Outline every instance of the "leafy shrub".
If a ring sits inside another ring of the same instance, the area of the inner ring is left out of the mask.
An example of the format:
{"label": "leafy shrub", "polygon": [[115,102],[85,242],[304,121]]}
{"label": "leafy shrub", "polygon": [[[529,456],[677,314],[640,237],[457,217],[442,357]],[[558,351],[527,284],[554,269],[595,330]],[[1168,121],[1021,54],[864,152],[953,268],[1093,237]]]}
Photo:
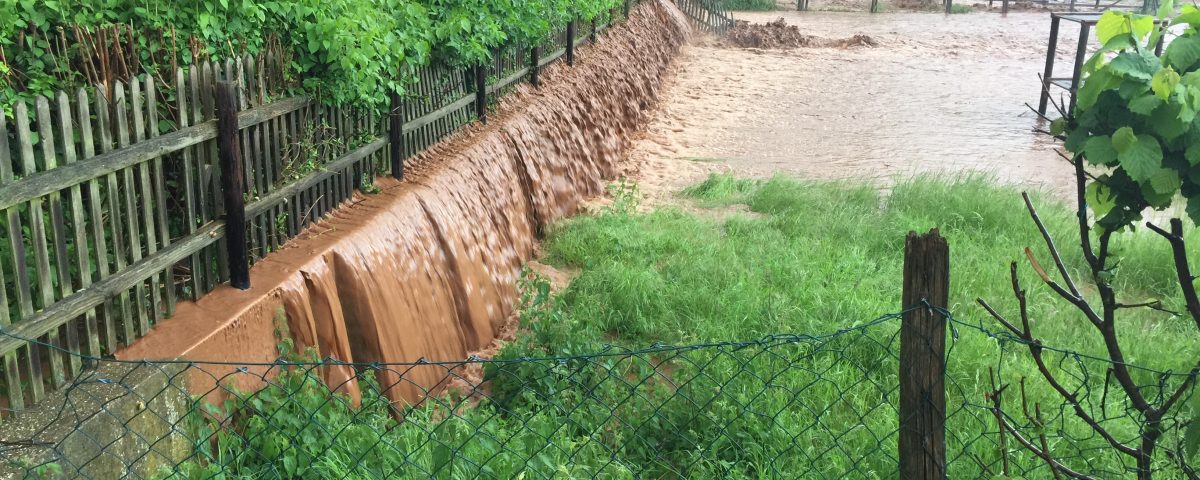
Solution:
{"label": "leafy shrub", "polygon": [[[257,54],[276,44],[290,57],[289,72],[301,79],[306,90],[324,94],[335,103],[383,104],[388,92],[403,92],[414,68],[435,61],[453,65],[475,64],[488,60],[496,48],[508,43],[531,44],[544,39],[574,16],[588,20],[620,5],[621,0],[200,0],[185,2],[166,0],[21,0],[0,2],[0,103],[17,96],[37,95],[112,78],[95,71],[116,72],[115,78],[124,80],[145,70],[152,72],[205,60]],[[110,63],[101,65],[100,58],[108,58]]]}
{"label": "leafy shrub", "polygon": [[[1105,230],[1121,229],[1139,221],[1147,208],[1165,209],[1179,193],[1187,200],[1187,212],[1193,220],[1200,220],[1200,126],[1196,121],[1200,102],[1200,9],[1189,3],[1169,24],[1188,26],[1166,48],[1161,58],[1155,55],[1153,46],[1164,36],[1164,30],[1153,17],[1114,11],[1106,12],[1097,25],[1098,37],[1103,46],[1083,67],[1084,78],[1073,115],[1052,123],[1052,133],[1065,136],[1065,147],[1102,171],[1087,187],[1088,204],[1097,219],[1097,226]],[[1164,18],[1173,9],[1168,1],[1159,14]]]}

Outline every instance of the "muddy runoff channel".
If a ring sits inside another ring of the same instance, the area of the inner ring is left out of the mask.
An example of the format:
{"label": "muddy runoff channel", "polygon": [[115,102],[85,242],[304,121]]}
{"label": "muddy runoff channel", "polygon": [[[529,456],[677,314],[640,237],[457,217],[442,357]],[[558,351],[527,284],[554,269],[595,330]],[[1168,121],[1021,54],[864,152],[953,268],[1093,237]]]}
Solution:
{"label": "muddy runoff channel", "polygon": [[[381,193],[359,197],[253,267],[252,289],[244,292],[224,287],[193,304],[182,305],[175,317],[117,356],[127,359],[180,357],[198,361],[271,362],[277,355],[277,332],[285,329],[299,347],[317,347],[320,356],[347,362],[413,362],[419,359],[458,360],[489,346],[511,316],[521,265],[533,256],[540,228],[575,211],[581,200],[601,193],[617,172],[617,164],[659,90],[664,73],[691,32],[680,14],[669,4],[648,0],[637,7],[629,21],[602,34],[598,43],[580,49],[575,66],[558,65],[544,72],[540,90],[526,86],[506,99],[487,125],[477,125],[411,160],[406,180],[400,183],[380,179]],[[418,399],[446,376],[443,368],[431,367],[408,370],[403,382],[392,372],[383,373],[379,383],[394,386],[387,393],[393,400]],[[326,381],[358,397],[352,371],[346,366],[325,369]],[[191,379],[193,391],[210,391],[212,376]],[[235,375],[240,380],[250,382],[254,375]]]}

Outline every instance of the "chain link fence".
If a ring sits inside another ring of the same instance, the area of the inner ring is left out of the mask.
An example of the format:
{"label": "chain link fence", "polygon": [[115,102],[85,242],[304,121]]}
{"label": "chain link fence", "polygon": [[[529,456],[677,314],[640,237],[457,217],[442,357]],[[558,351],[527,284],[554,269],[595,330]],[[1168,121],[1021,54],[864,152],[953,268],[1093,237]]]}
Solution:
{"label": "chain link fence", "polygon": [[[260,479],[265,478],[504,478],[896,478],[898,473],[899,386],[905,375],[898,358],[902,318],[916,307],[823,335],[775,335],[751,341],[652,346],[634,350],[609,345],[587,354],[533,358],[469,359],[455,362],[347,363],[292,354],[273,363],[142,361],[81,358],[87,369],[51,399],[5,423],[0,432],[0,478]],[[1079,420],[1072,405],[1045,388],[1024,363],[1028,344],[986,325],[959,320],[938,308],[950,327],[946,363],[946,478],[1132,478],[1133,464]],[[1066,378],[1081,407],[1124,441],[1136,438],[1144,424],[1106,377],[1104,357],[1044,347],[1059,377]],[[1159,478],[1196,478],[1183,459],[1191,409],[1164,420]],[[1169,391],[1188,379],[1187,375],[1138,368],[1147,395]],[[956,347],[966,341],[994,344],[994,357],[958,357]],[[1052,453],[1035,454],[1025,443]]]}

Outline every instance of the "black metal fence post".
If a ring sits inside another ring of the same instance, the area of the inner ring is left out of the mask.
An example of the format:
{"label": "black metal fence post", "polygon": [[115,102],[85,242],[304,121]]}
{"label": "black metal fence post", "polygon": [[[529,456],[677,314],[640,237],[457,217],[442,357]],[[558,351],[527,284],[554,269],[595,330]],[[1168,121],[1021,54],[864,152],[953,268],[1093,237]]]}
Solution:
{"label": "black metal fence post", "polygon": [[536,46],[531,49],[530,54],[530,83],[535,87],[540,87],[539,71],[540,69],[541,46]]}
{"label": "black metal fence post", "polygon": [[404,157],[403,140],[403,124],[402,101],[399,93],[393,92],[390,99],[389,124],[389,146],[391,173],[394,178],[399,179],[403,178]]}
{"label": "black metal fence post", "polygon": [[215,92],[215,102],[217,121],[217,140],[225,214],[225,232],[230,283],[233,287],[243,290],[250,289],[248,245],[246,226],[243,165],[238,118],[238,85],[230,81],[220,81]]}
{"label": "black metal fence post", "polygon": [[630,0],[624,0],[623,3],[623,14],[624,18],[628,19],[630,12]]}
{"label": "black metal fence post", "polygon": [[1042,89],[1039,100],[1038,112],[1042,115],[1046,114],[1047,110],[1054,64],[1056,55],[1060,21],[1060,18],[1056,15],[1052,14],[1047,53],[1044,72],[1042,79]]}
{"label": "black metal fence post", "polygon": [[565,54],[567,65],[574,65],[574,50],[576,31],[576,20],[572,19],[567,25],[567,37],[566,52]]}
{"label": "black metal fence post", "polygon": [[953,0],[945,0],[945,13],[947,14],[951,14],[952,10]]}
{"label": "black metal fence post", "polygon": [[594,17],[591,21],[591,32],[589,36],[590,42],[594,45],[597,41],[598,23],[598,19]]}
{"label": "black metal fence post", "polygon": [[487,68],[486,64],[480,64],[475,67],[476,108],[476,112],[478,117],[482,122],[486,123],[487,105]]}

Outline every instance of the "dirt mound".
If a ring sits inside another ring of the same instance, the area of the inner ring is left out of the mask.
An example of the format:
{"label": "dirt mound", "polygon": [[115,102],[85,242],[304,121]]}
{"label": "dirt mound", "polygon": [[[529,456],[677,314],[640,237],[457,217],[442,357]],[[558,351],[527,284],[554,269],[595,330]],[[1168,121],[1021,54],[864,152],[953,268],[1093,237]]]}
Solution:
{"label": "dirt mound", "polygon": [[870,36],[860,34],[840,39],[830,39],[801,33],[797,25],[788,25],[782,17],[774,21],[764,24],[754,24],[744,21],[738,21],[736,25],[728,31],[719,44],[726,47],[768,49],[782,49],[806,47],[826,47],[843,48],[864,46],[869,47],[878,46],[878,42]]}
{"label": "dirt mound", "polygon": [[[1009,12],[1043,12],[1062,11],[1067,10],[1064,8],[1055,8],[1051,6],[1035,3],[1031,1],[1021,1],[1011,0],[1009,6]],[[1002,4],[999,0],[990,5],[986,3],[978,3],[974,4],[974,8],[978,10],[996,12],[1002,11]]]}

